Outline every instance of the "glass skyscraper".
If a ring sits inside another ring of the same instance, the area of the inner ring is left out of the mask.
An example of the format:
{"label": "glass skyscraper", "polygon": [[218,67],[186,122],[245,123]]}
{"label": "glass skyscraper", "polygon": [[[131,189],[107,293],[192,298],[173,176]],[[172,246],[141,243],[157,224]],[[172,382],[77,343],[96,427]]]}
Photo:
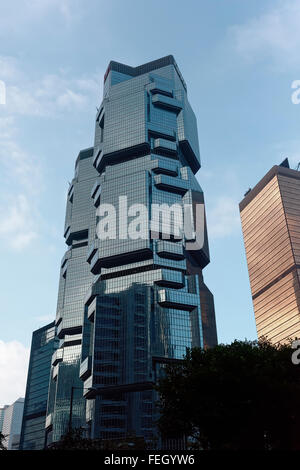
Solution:
{"label": "glass skyscraper", "polygon": [[[52,360],[46,422],[47,444],[56,441],[70,428],[84,427],[89,436],[112,440],[133,432],[149,441],[156,435],[155,422],[156,417],[154,384],[165,363],[183,358],[187,347],[211,347],[217,343],[213,296],[203,281],[202,270],[209,262],[203,191],[194,175],[200,169],[200,160],[196,119],[187,98],[187,87],[172,55],[133,68],[117,62],[110,62],[104,78],[103,100],[97,112],[94,147],[80,151],[75,166],[75,174],[68,191],[65,229],[65,237],[68,248],[62,260],[55,328],[59,343]],[[197,230],[182,230],[182,222],[187,221]]]}
{"label": "glass skyscraper", "polygon": [[2,432],[3,425],[4,419],[5,411],[8,406],[9,405],[2,405],[4,406],[0,406],[0,432]]}
{"label": "glass skyscraper", "polygon": [[22,424],[22,420],[24,405],[24,398],[18,398],[12,405],[5,407],[2,428],[2,432],[5,437],[3,444],[9,450],[18,450],[19,448],[21,428]]}
{"label": "glass skyscraper", "polygon": [[19,450],[40,450],[44,448],[45,444],[45,425],[47,406],[49,383],[49,373],[51,365],[52,356],[57,346],[57,340],[55,336],[55,323],[53,322],[33,332],[32,339],[26,391],[23,416],[22,427]]}
{"label": "glass skyscraper", "polygon": [[[92,164],[93,158],[93,148],[81,150],[76,160],[74,177],[70,185],[67,197],[67,204],[64,235],[68,249],[62,259],[61,266],[56,321],[56,332],[59,343],[58,348],[53,355],[49,391],[46,424],[47,444],[57,441],[70,427],[77,428],[85,425],[85,405],[86,401],[83,395],[83,384],[79,377],[85,302],[85,295],[93,281],[94,277],[86,260],[88,250],[95,238],[96,224],[96,214],[91,195],[91,191],[98,174]],[[72,410],[71,423],[69,421]]]}

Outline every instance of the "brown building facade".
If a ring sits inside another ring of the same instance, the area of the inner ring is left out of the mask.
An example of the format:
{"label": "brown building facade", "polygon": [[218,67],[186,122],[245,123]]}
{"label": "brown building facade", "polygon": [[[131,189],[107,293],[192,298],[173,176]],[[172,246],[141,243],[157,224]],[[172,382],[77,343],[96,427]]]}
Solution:
{"label": "brown building facade", "polygon": [[300,172],[289,168],[287,160],[279,166],[273,166],[261,181],[250,191],[246,195],[240,204],[240,211],[254,308],[258,337],[264,336],[273,343],[285,342],[290,338],[300,337]]}

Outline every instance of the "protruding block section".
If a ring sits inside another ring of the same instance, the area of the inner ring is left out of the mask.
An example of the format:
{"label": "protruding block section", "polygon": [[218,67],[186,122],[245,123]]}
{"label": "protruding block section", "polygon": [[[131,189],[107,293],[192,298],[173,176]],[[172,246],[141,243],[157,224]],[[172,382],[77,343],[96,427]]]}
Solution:
{"label": "protruding block section", "polygon": [[90,158],[93,156],[94,151],[94,147],[90,147],[85,149],[84,149],[80,151],[76,160],[75,165],[75,169],[77,168],[80,161],[85,159]]}
{"label": "protruding block section", "polygon": [[83,390],[83,394],[84,398],[88,399],[91,398],[95,398],[96,393],[96,389],[92,387],[93,383],[93,378],[94,377],[90,376],[84,381],[83,387],[84,386]]}
{"label": "protruding block section", "polygon": [[68,192],[68,199],[72,204],[73,200],[74,190],[74,186],[75,185],[71,184]]}
{"label": "protruding block section", "polygon": [[[147,240],[136,240],[137,249],[117,254],[116,255],[110,254],[103,247],[103,250],[99,250],[98,266],[99,267],[103,267],[108,268],[116,266],[120,266],[124,264],[127,264],[148,259],[152,257],[152,250],[148,247],[149,241]],[[141,248],[138,248],[140,244]]]}
{"label": "protruding block section", "polygon": [[66,231],[65,234],[65,240],[67,245],[71,245],[73,241],[87,240],[88,236],[88,230],[72,231],[71,232],[71,227],[69,226]]}
{"label": "protruding block section", "polygon": [[71,320],[65,319],[63,319],[59,325],[57,327],[57,334],[58,338],[62,339],[67,334],[78,334],[82,332],[82,324],[78,324],[80,320],[76,321],[76,320],[69,319]]}
{"label": "protruding block section", "polygon": [[148,86],[147,88],[153,95],[158,94],[164,95],[169,97],[173,97],[173,92],[172,88],[167,86],[168,85],[163,84],[160,82],[155,81],[149,85]]}
{"label": "protruding block section", "polygon": [[178,113],[180,112],[182,108],[182,104],[180,101],[170,97],[162,95],[163,94],[157,94],[153,95],[152,100],[153,105]]}
{"label": "protruding block section", "polygon": [[[116,88],[112,87],[110,97],[105,103],[105,114],[103,132],[103,155],[97,164],[98,171],[102,171],[105,165],[119,163],[120,161],[148,154],[150,149],[147,132],[146,119],[146,94],[143,87],[135,93],[124,93],[118,94],[118,84]],[[97,130],[100,135],[98,140],[101,145],[101,137],[102,133],[101,128]]]}
{"label": "protruding block section", "polygon": [[61,268],[63,268],[67,262],[68,260],[69,258],[70,260],[71,255],[71,251],[72,250],[68,249],[63,257],[61,261]]}
{"label": "protruding block section", "polygon": [[71,255],[71,250],[69,249],[65,254],[61,262],[61,276],[65,278],[66,278],[67,269],[68,265],[68,260],[70,259]]}
{"label": "protruding block section", "polygon": [[63,349],[61,348],[59,349],[57,349],[52,356],[52,365],[55,366],[60,362],[63,360]]}
{"label": "protruding block section", "polygon": [[158,242],[157,240],[157,253],[160,257],[172,259],[176,260],[180,260],[184,259],[183,247],[181,243],[170,242],[170,241],[159,240]]}
{"label": "protruding block section", "polygon": [[156,165],[152,169],[153,172],[159,174],[164,174],[172,176],[177,176],[178,174],[178,165],[174,162],[165,160],[156,160]]}
{"label": "protruding block section", "polygon": [[174,142],[165,139],[159,138],[160,139],[155,139],[153,145],[153,150],[155,153],[159,153],[163,155],[172,156],[176,156],[177,154],[177,144]]}
{"label": "protruding block section", "polygon": [[89,264],[90,264],[96,252],[99,247],[99,243],[100,241],[99,239],[95,239],[91,245],[87,255],[87,259],[86,259]]}
{"label": "protruding block section", "polygon": [[87,319],[91,322],[93,323],[95,320],[95,316],[96,306],[97,296],[90,297],[93,299],[88,305],[87,312]]}
{"label": "protruding block section", "polygon": [[89,356],[84,359],[80,366],[80,377],[82,380],[86,380],[91,374],[92,368],[92,358],[93,357]]}
{"label": "protruding block section", "polygon": [[68,243],[71,231],[71,228],[69,224],[66,228],[65,232],[64,233],[64,237],[66,241],[67,244],[71,244],[69,243]]}
{"label": "protruding block section", "polygon": [[175,141],[176,139],[176,134],[175,130],[171,129],[160,124],[152,123],[154,122],[149,122],[147,128],[148,126],[148,129],[149,137],[160,138]]}
{"label": "protruding block section", "polygon": [[155,182],[156,187],[163,190],[180,194],[184,194],[188,191],[189,187],[189,182],[186,180],[165,175],[157,175],[153,177]]}
{"label": "protruding block section", "polygon": [[190,311],[198,307],[199,298],[197,294],[194,294],[186,292],[168,289],[162,289],[158,291],[158,303],[162,306],[167,308],[171,308]]}
{"label": "protruding block section", "polygon": [[163,287],[180,288],[184,287],[184,276],[182,272],[168,269],[160,269],[162,270],[158,270],[159,274],[158,279],[154,282],[158,285]]}
{"label": "protruding block section", "polygon": [[52,413],[51,413],[47,415],[45,423],[45,428],[49,428],[52,424]]}
{"label": "protruding block section", "polygon": [[59,367],[58,364],[57,365],[53,367],[52,372],[52,376],[53,380],[56,380],[57,379]]}
{"label": "protruding block section", "polygon": [[96,207],[98,207],[100,203],[101,189],[101,187],[99,179],[98,179],[93,186],[91,193],[91,196],[93,200],[95,208]]}
{"label": "protruding block section", "polygon": [[180,148],[185,158],[192,170],[194,174],[198,171],[201,165],[200,162],[200,155],[198,139],[196,118],[192,109],[185,95],[182,96],[183,102],[183,109],[178,115],[177,121],[178,125],[178,139]]}
{"label": "protruding block section", "polygon": [[103,153],[102,149],[97,148],[99,149],[95,149],[93,161],[93,166],[99,171],[100,171],[102,159],[103,159]]}
{"label": "protruding block section", "polygon": [[101,122],[103,120],[104,114],[104,107],[102,107],[98,110],[96,118],[96,122]]}
{"label": "protruding block section", "polygon": [[67,272],[67,262],[62,269],[62,270],[61,274],[63,278],[66,278]]}
{"label": "protruding block section", "polygon": [[88,253],[87,257],[87,261],[90,265],[90,269],[93,274],[99,274],[101,271],[101,267],[99,253],[99,249],[101,241],[99,239],[95,239]]}
{"label": "protruding block section", "polygon": [[62,309],[58,309],[56,315],[55,325],[56,324],[58,326],[62,320],[63,314],[63,313]]}
{"label": "protruding block section", "polygon": [[69,346],[71,346],[80,345],[82,341],[82,335],[81,333],[75,334],[74,335],[72,331],[72,334],[65,334],[62,344],[64,347]]}
{"label": "protruding block section", "polygon": [[89,289],[86,294],[84,301],[85,305],[88,306],[92,303],[96,296],[102,292],[102,287],[100,283],[93,283],[93,284]]}
{"label": "protruding block section", "polygon": [[91,196],[93,199],[98,190],[100,186],[100,180],[98,177],[94,184],[91,191]]}

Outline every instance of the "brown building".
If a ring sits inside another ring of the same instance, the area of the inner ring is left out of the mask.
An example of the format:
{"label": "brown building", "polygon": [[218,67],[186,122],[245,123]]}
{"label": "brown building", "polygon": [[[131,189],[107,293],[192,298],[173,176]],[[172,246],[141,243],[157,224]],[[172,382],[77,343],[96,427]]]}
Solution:
{"label": "brown building", "polygon": [[300,172],[289,168],[287,159],[279,166],[274,166],[252,190],[248,191],[240,204],[240,211],[254,308],[258,337],[265,336],[273,343],[284,342],[289,338],[300,337]]}

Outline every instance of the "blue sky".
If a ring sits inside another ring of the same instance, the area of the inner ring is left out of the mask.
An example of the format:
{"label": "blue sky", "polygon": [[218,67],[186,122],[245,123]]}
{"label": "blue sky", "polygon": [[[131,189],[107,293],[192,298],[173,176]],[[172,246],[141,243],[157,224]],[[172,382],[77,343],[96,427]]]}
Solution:
{"label": "blue sky", "polygon": [[0,105],[0,299],[1,326],[0,333],[0,402],[9,403],[23,394],[32,331],[55,317],[60,259],[64,253],[63,228],[67,185],[73,176],[74,162],[79,150],[93,144],[95,111],[101,100],[103,76],[109,61],[113,59],[134,66],[170,54],[174,55],[188,86],[188,95],[197,117],[202,164],[198,177],[205,194],[211,257],[211,263],[205,270],[205,281],[214,294],[219,341],[227,343],[237,338],[256,339],[256,331],[238,209],[238,204],[246,190],[257,182],[273,164],[279,164],[287,155],[294,167],[300,160],[300,140],[299,133],[300,107],[291,102],[292,82],[300,78],[300,1],[189,0],[182,2],[171,0],[111,0],[13,0],[0,3],[0,78],[6,85],[6,105]]}

